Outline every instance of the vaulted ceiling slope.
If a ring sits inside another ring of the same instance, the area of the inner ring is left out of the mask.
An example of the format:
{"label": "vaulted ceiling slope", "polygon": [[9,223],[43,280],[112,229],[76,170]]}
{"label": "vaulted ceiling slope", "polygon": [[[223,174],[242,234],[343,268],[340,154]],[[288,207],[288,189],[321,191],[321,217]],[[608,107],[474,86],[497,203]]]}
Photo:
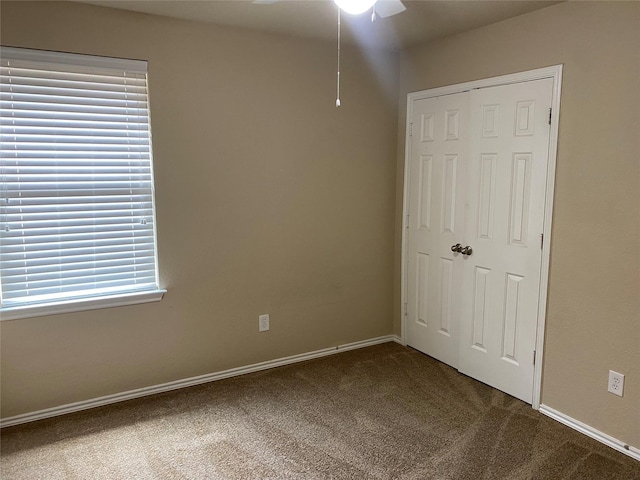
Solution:
{"label": "vaulted ceiling slope", "polygon": [[[370,47],[389,49],[405,48],[500,21],[559,3],[557,0],[449,0],[445,1],[427,0],[403,0],[407,11],[389,18],[379,18],[373,24],[369,13],[358,16],[343,15],[343,41]],[[332,0],[284,0],[264,2],[255,2],[248,0],[173,0],[169,1],[147,0],[103,0],[87,1],[77,0],[86,3],[182,19],[290,35],[330,40],[335,38],[337,9]]]}

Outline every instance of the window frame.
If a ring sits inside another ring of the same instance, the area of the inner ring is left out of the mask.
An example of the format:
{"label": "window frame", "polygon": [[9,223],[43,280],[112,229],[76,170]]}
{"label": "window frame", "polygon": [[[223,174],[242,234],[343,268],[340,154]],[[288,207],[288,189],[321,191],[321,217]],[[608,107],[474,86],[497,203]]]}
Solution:
{"label": "window frame", "polygon": [[[92,295],[90,291],[85,295],[78,295],[83,290],[76,290],[74,297],[72,292],[68,297],[38,302],[25,302],[6,305],[2,304],[2,287],[0,283],[0,321],[90,310],[160,301],[167,290],[160,287],[160,279],[158,261],[155,186],[148,86],[147,61],[126,59],[12,47],[0,46],[1,59],[8,57],[20,61],[37,62],[61,67],[65,66],[104,70],[109,69],[140,72],[144,74],[144,82],[146,91],[147,113],[149,117],[148,134],[148,158],[150,174],[151,213],[153,221],[153,245],[155,288],[133,289]],[[65,72],[64,68],[57,68],[57,72]]]}

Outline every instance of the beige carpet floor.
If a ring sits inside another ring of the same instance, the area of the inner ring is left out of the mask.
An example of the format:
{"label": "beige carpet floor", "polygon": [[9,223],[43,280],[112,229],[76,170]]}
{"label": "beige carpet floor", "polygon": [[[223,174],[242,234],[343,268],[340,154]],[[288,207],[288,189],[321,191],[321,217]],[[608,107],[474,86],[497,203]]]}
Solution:
{"label": "beige carpet floor", "polygon": [[1,436],[1,480],[112,479],[494,479],[521,479],[640,480],[640,463],[544,416],[522,402],[460,374],[453,369],[411,349],[389,343],[280,368],[4,429]]}

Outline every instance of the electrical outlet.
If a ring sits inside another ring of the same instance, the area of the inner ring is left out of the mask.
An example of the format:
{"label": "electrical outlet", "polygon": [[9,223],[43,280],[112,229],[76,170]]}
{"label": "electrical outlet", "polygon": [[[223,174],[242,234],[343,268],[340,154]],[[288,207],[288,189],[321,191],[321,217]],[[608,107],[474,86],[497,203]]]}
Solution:
{"label": "electrical outlet", "polygon": [[624,380],[624,375],[614,371],[610,370],[608,380],[608,391],[612,393],[621,397],[623,396]]}
{"label": "electrical outlet", "polygon": [[270,325],[269,314],[261,314],[263,315],[259,315],[259,330],[260,332],[267,331],[270,329]]}

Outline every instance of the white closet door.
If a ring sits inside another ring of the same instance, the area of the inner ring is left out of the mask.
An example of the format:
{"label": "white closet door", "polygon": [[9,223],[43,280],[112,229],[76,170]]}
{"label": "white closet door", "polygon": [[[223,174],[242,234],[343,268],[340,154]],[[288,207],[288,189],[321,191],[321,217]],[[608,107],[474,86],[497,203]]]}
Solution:
{"label": "white closet door", "polygon": [[407,254],[408,270],[407,337],[409,345],[452,366],[457,366],[459,343],[458,331],[460,308],[459,288],[462,275],[462,263],[454,258],[450,247],[462,241],[462,231],[464,227],[464,193],[467,141],[467,114],[468,92],[447,96],[418,100],[413,105],[410,169],[408,249]]}
{"label": "white closet door", "polygon": [[542,255],[541,236],[543,230],[550,127],[548,123],[553,84],[552,78],[471,90],[464,93],[414,100],[412,104],[412,133],[410,140],[408,209],[406,339],[409,345],[460,370],[464,373],[527,402],[532,403],[535,348]]}
{"label": "white closet door", "polygon": [[534,360],[541,265],[541,237],[543,229],[550,128],[549,117],[553,80],[546,79],[473,90],[469,98],[469,144],[467,196],[468,212],[465,223],[465,244],[472,248],[472,254],[453,260],[463,262],[463,274],[460,319],[460,346],[458,368],[462,372],[531,404],[532,400]]}

